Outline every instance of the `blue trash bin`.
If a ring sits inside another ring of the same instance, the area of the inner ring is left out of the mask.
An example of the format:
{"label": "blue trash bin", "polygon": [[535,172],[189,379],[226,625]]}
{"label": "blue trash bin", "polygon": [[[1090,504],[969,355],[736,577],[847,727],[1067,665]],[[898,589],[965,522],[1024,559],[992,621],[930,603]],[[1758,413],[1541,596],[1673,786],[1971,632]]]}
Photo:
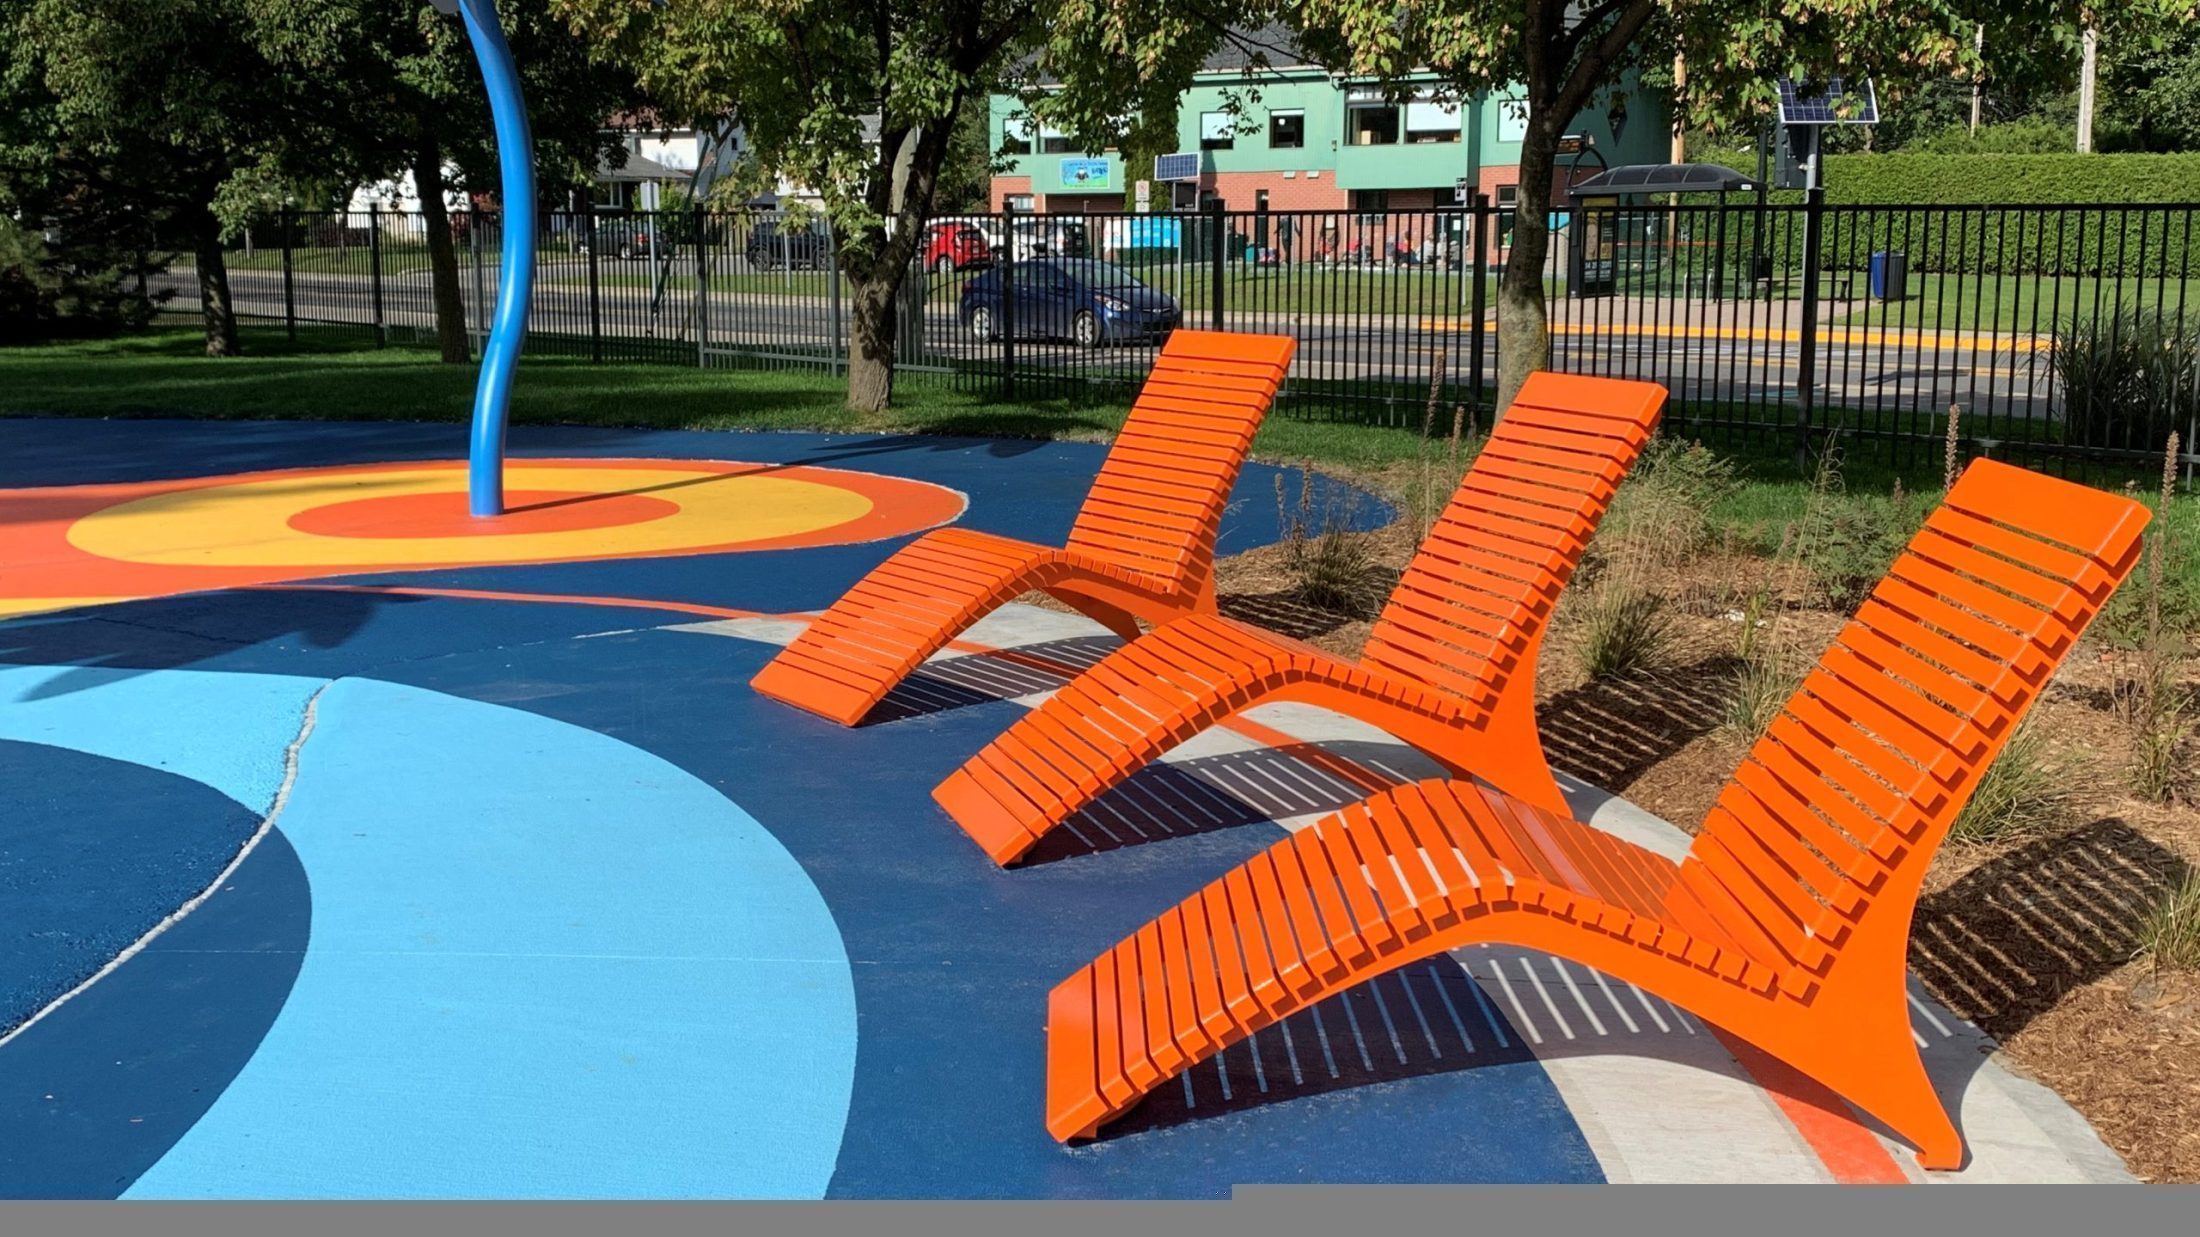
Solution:
{"label": "blue trash bin", "polygon": [[1871,254],[1869,261],[1869,289],[1871,298],[1882,300],[1901,300],[1906,298],[1906,253],[1902,251],[1878,251]]}

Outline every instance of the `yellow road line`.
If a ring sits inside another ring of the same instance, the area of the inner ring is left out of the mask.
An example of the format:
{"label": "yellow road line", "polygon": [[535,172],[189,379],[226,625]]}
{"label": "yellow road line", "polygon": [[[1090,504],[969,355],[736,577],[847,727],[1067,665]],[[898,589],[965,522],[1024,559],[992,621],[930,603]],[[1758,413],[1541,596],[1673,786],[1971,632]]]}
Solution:
{"label": "yellow road line", "polygon": [[[1821,346],[1860,346],[1945,349],[1968,348],[1981,351],[2038,352],[2048,350],[2051,341],[2035,335],[2003,335],[1987,332],[1841,327],[1829,327],[1817,335]],[[1548,329],[1553,336],[1597,336],[1739,342],[1800,343],[1802,333],[1796,328],[1700,326],[1686,324],[1554,323]],[[1470,332],[1472,321],[1459,318],[1421,318],[1421,331]]]}

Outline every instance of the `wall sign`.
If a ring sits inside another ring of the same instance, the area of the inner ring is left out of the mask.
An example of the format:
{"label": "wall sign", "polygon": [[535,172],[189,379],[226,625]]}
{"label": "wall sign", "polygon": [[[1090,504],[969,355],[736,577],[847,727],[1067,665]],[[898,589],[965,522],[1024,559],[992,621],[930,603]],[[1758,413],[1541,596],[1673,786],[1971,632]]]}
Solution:
{"label": "wall sign", "polygon": [[1104,191],[1114,188],[1109,161],[1103,158],[1065,158],[1059,163],[1061,188],[1082,191]]}

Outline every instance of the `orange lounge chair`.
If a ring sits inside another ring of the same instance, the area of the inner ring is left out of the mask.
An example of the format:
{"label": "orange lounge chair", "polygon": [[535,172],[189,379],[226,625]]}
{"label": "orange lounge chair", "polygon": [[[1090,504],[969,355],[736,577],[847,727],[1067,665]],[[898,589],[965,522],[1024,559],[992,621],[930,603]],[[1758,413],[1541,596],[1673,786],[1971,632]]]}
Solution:
{"label": "orange lounge chair", "polygon": [[1324,706],[1380,726],[1458,772],[1479,771],[1528,801],[1559,811],[1565,806],[1537,738],[1533,707],[1534,669],[1546,621],[1625,474],[1647,442],[1667,398],[1664,388],[1648,383],[1536,373],[1524,385],[1392,593],[1357,665],[1242,622],[1206,615],[1169,623],[1109,656],[1024,717],[935,789],[934,797],[998,864],[1013,862],[1052,829],[1170,749],[1231,715],[1268,701],[1293,700]]}
{"label": "orange lounge chair", "polygon": [[2090,620],[2133,566],[2148,513],[2133,501],[1988,461],[1973,464],[1739,767],[1681,864],[1473,782],[1433,780],[1389,790],[1293,834],[1168,911],[1054,989],[1049,1002],[1047,1128],[1060,1140],[1089,1135],[1168,1077],[1308,1005],[1407,963],[1473,943],[1504,942],[1574,959],[1693,1011],[1813,1077],[1915,1144],[1927,1168],[1957,1168],[1964,1146],[1926,1078],[1905,1007],[1905,954],[1912,912],[1929,862],[1976,783]]}
{"label": "orange lounge chair", "polygon": [[1139,635],[1136,617],[1156,622],[1214,610],[1213,551],[1222,512],[1259,424],[1276,396],[1296,348],[1291,337],[1178,329],[1170,335],[1080,511],[1064,549],[958,528],[937,529],[901,550],[859,582],[751,680],[755,691],[845,725],[854,725],[902,679],[979,618],[1026,591],[1043,590],[1130,640]]}

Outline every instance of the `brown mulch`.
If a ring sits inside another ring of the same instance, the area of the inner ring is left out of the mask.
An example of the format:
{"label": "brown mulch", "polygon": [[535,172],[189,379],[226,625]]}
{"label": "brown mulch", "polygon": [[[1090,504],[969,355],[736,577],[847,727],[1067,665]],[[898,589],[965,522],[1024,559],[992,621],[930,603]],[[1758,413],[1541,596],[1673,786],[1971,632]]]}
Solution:
{"label": "brown mulch", "polygon": [[[2146,805],[2123,792],[2128,740],[2109,703],[2119,668],[2112,655],[2088,646],[2072,658],[2033,710],[2068,770],[2069,799],[2060,814],[1992,844],[1946,846],[1934,861],[1913,930],[1912,966],[1938,999],[1997,1038],[2010,1065],[2064,1095],[2144,1181],[2200,1183],[2200,975],[2166,973],[2134,958],[2136,922],[2200,857],[2200,805]],[[1538,685],[1540,723],[1552,762],[1693,831],[1744,753],[1746,745],[1720,729],[1736,668],[1735,580],[1752,580],[1763,564],[1708,556],[1679,571],[1669,585],[1677,613],[1672,646],[1657,668],[1592,683],[1577,668],[1578,637],[1569,605],[1562,605],[1544,646]],[[1411,552],[1408,535],[1394,528],[1366,535],[1372,560],[1362,613],[1347,616],[1298,603],[1284,546],[1263,547],[1218,565],[1221,611],[1351,657],[1360,651],[1373,617]],[[1836,633],[1845,616],[1828,608],[1798,608],[1780,615],[1780,637],[1806,664]]]}

